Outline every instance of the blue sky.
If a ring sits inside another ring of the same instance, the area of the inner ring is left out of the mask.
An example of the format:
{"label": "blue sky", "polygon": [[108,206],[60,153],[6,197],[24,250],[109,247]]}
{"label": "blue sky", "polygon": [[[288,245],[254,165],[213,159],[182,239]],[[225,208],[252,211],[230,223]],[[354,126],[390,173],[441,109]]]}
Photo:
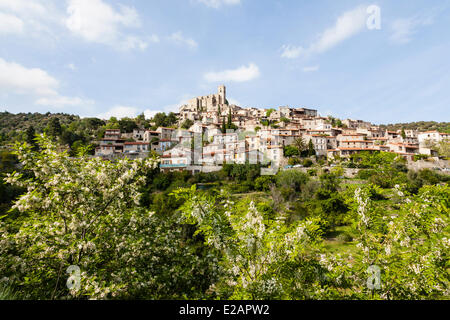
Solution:
{"label": "blue sky", "polygon": [[[132,116],[144,112],[149,116],[159,111],[174,111],[189,98],[216,92],[218,84],[226,84],[229,100],[243,107],[263,108],[285,106],[317,108],[322,115],[362,119],[376,123],[388,123],[427,120],[450,121],[450,1],[409,0],[368,2],[347,0],[302,1],[298,0],[119,0],[0,0],[0,110],[12,112],[63,112],[87,116]],[[380,29],[368,28],[367,21],[371,16],[366,9],[374,5],[380,9]]]}

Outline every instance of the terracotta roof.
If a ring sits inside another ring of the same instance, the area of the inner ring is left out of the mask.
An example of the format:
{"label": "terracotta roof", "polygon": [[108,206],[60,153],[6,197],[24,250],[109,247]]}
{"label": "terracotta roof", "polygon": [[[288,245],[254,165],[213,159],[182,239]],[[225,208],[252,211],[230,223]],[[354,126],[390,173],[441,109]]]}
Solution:
{"label": "terracotta roof", "polygon": [[343,150],[350,151],[352,150],[359,151],[357,150],[362,151],[378,151],[378,149],[366,148],[345,148],[339,147],[338,150]]}

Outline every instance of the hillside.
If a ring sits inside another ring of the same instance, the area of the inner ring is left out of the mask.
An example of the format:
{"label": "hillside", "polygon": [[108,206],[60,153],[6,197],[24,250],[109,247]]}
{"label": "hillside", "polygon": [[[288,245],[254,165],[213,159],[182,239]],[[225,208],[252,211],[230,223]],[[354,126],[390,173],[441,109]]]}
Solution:
{"label": "hillside", "polygon": [[395,131],[403,129],[408,130],[431,131],[434,130],[445,133],[450,133],[450,122],[445,122],[425,121],[418,121],[420,122],[403,123],[380,125],[380,128],[385,129],[392,131]]}
{"label": "hillside", "polygon": [[39,133],[44,131],[44,130],[48,125],[51,119],[58,118],[61,125],[67,125],[80,120],[79,116],[60,113],[53,114],[49,112],[45,114],[37,113],[24,113],[12,114],[14,113],[4,112],[0,112],[0,141],[14,141],[24,133],[30,126],[34,128],[35,132]]}

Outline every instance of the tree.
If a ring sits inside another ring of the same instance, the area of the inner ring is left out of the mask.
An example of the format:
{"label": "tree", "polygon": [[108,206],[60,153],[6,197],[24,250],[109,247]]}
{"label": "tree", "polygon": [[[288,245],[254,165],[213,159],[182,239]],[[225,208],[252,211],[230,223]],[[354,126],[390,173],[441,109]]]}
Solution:
{"label": "tree", "polygon": [[268,109],[266,112],[266,117],[270,117],[271,114],[275,111],[277,111],[275,109],[271,108],[272,109]]}
{"label": "tree", "polygon": [[301,188],[301,186],[305,184],[309,179],[308,175],[300,171],[294,170],[289,170],[285,171],[281,171],[277,174],[276,179],[277,186],[286,188],[290,189],[291,192],[299,192]]}
{"label": "tree", "polygon": [[116,117],[110,117],[109,121],[107,122],[106,129],[119,129],[120,127],[119,123]]}
{"label": "tree", "polygon": [[307,148],[307,147],[303,138],[301,137],[294,139],[294,144],[296,147],[299,153],[299,155],[302,155]]}
{"label": "tree", "polygon": [[133,132],[133,130],[138,128],[138,126],[134,120],[128,118],[124,118],[118,121],[119,125],[119,130],[120,128],[121,132],[128,133]]}
{"label": "tree", "polygon": [[404,139],[406,139],[406,133],[404,129],[402,127],[401,133],[401,137]]}
{"label": "tree", "polygon": [[411,197],[401,190],[401,186],[396,186],[395,191],[401,199],[400,209],[393,215],[382,215],[383,210],[378,210],[369,198],[367,189],[358,188],[355,192],[355,210],[357,214],[357,227],[358,235],[356,239],[360,253],[356,262],[355,271],[356,279],[361,278],[355,285],[362,285],[367,277],[366,269],[374,265],[381,270],[381,287],[372,289],[365,287],[363,291],[375,298],[388,299],[434,299],[449,295],[448,269],[448,254],[450,247],[448,239],[450,187],[446,186],[427,186],[421,189],[417,196]]}
{"label": "tree", "polygon": [[141,123],[145,122],[146,120],[145,115],[146,114],[142,113],[140,114],[136,117],[136,120]]}
{"label": "tree", "polygon": [[162,127],[166,126],[166,117],[165,113],[156,113],[151,121],[154,122],[156,127]]}
{"label": "tree", "polygon": [[216,292],[228,292],[228,299],[287,299],[318,298],[322,296],[321,289],[325,285],[325,275],[330,272],[320,266],[318,241],[320,241],[320,230],[315,220],[300,221],[287,228],[281,221],[276,219],[265,222],[264,215],[259,212],[253,201],[245,201],[235,204],[226,193],[215,196],[200,192],[194,186],[190,189],[182,189],[174,192],[175,196],[184,200],[184,204],[181,209],[185,218],[186,223],[197,225],[208,246],[221,252],[222,256],[220,263],[223,273],[221,280],[213,287]]}
{"label": "tree", "polygon": [[55,138],[60,136],[62,134],[62,130],[59,118],[55,117],[52,117],[47,127],[47,132],[50,136]]}
{"label": "tree", "polygon": [[312,139],[310,139],[308,145],[308,156],[312,156],[316,154],[316,153],[313,142],[312,143]]}
{"label": "tree", "polygon": [[[34,172],[32,177],[17,173],[8,174],[7,182],[17,186],[25,187],[27,191],[15,202],[14,206],[21,214],[12,225],[0,221],[0,275],[30,298],[38,299],[127,298],[156,299],[207,298],[204,293],[214,280],[211,265],[215,258],[212,251],[205,260],[197,243],[195,250],[184,237],[184,230],[175,224],[178,218],[162,217],[138,205],[147,173],[155,168],[157,164],[153,159],[137,160],[122,159],[114,162],[84,156],[74,159],[69,158],[67,152],[58,152],[58,147],[45,137],[39,137],[41,152],[32,152],[28,144],[16,144],[16,152],[25,169]],[[70,290],[66,285],[68,266],[79,268],[81,281],[76,280],[77,285]]]}
{"label": "tree", "polygon": [[255,179],[255,189],[261,191],[269,191],[272,184],[273,185],[275,181],[275,178],[272,176],[261,176]]}
{"label": "tree", "polygon": [[441,156],[445,158],[450,158],[450,141],[448,140],[442,140],[444,141],[440,141],[435,147],[439,154]]}
{"label": "tree", "polygon": [[225,121],[225,117],[223,117],[222,122],[222,126],[221,130],[223,134],[225,134],[227,129],[227,127]]}
{"label": "tree", "polygon": [[290,123],[290,119],[289,119],[285,117],[281,117],[280,121],[285,123],[286,124]]}
{"label": "tree", "polygon": [[269,126],[270,122],[267,120],[261,120],[260,123],[264,126],[266,127]]}
{"label": "tree", "polygon": [[296,157],[300,155],[299,151],[296,147],[291,145],[288,145],[284,147],[284,156],[289,158]]}
{"label": "tree", "polygon": [[25,140],[28,144],[32,146],[33,150],[36,150],[37,146],[37,144],[35,140],[36,139],[36,135],[35,130],[33,126],[29,126],[26,131],[25,136],[26,134]]}
{"label": "tree", "polygon": [[171,112],[170,112],[167,117],[165,122],[165,126],[169,127],[172,126],[178,122],[177,117],[175,113]]}
{"label": "tree", "polygon": [[181,126],[182,128],[187,130],[188,129],[195,123],[192,120],[188,119],[186,119],[182,124]]}

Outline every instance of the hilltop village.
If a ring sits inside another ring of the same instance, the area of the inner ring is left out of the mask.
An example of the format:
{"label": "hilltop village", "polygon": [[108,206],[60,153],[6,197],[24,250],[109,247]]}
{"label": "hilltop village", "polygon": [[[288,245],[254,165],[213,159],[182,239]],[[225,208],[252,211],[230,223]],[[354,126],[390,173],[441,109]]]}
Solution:
{"label": "hilltop village", "polygon": [[[195,172],[209,172],[219,170],[224,163],[257,163],[268,164],[272,167],[284,167],[290,165],[289,156],[285,151],[288,146],[307,149],[319,158],[331,160],[348,158],[353,154],[365,151],[370,152],[382,151],[395,153],[409,161],[418,155],[437,156],[432,146],[440,142],[449,140],[450,134],[435,131],[423,132],[412,130],[387,131],[366,121],[347,119],[343,120],[320,116],[317,110],[284,106],[274,109],[243,108],[228,102],[226,95],[226,87],[222,85],[218,87],[218,93],[194,98],[179,108],[177,127],[160,127],[155,130],[135,129],[131,132],[122,132],[118,130],[107,130],[104,137],[98,144],[94,155],[108,159],[119,157],[143,158],[153,151],[161,157],[161,170],[187,170]],[[189,129],[182,129],[182,124],[189,124]]]}

